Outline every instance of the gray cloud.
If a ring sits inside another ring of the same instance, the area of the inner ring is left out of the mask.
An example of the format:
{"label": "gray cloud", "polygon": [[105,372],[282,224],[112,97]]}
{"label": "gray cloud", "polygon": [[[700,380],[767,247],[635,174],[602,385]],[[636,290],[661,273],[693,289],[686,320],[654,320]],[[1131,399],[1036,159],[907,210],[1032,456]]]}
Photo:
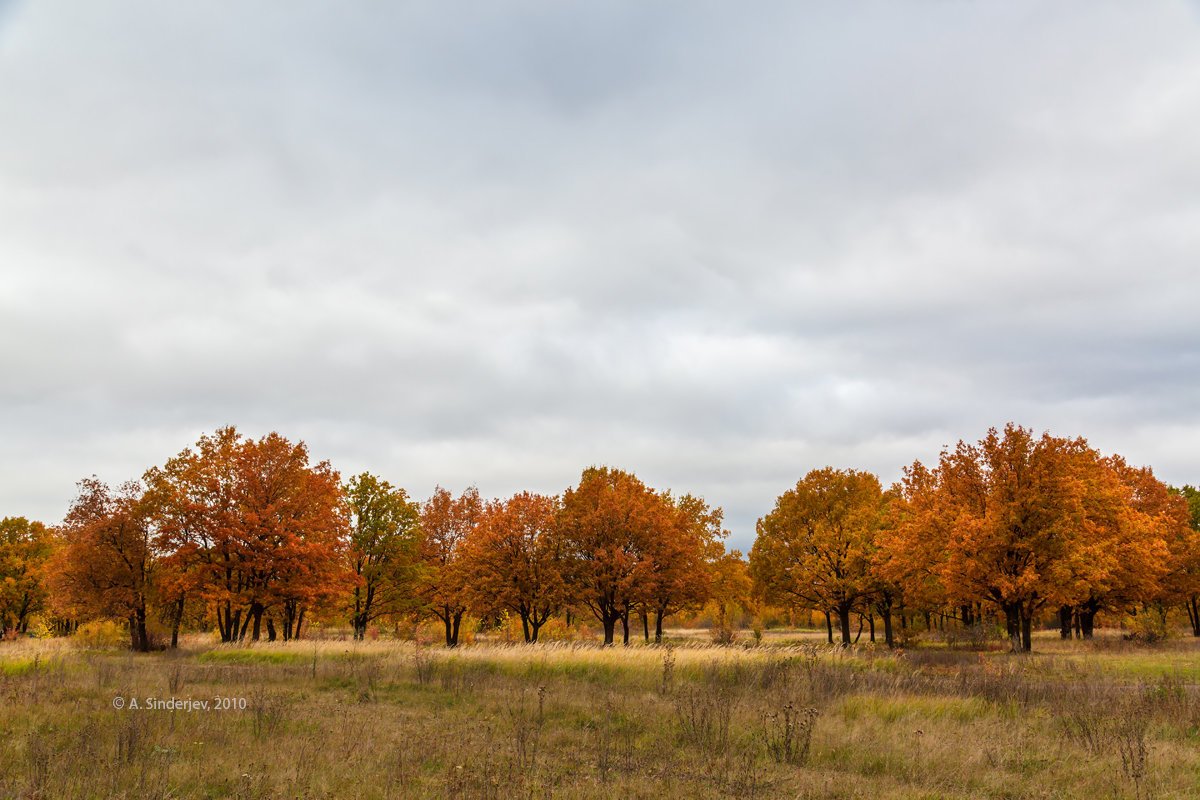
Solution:
{"label": "gray cloud", "polygon": [[114,481],[139,474],[223,423],[300,438],[346,473],[370,468],[421,497],[438,484],[499,495],[524,488],[559,492],[592,462],[631,468],[653,485],[700,493],[726,509],[735,547],[749,547],[755,519],[807,470],[827,464],[870,469],[893,481],[904,464],[1008,421],[1088,438],[1177,483],[1197,481],[1200,338],[1193,270],[1200,247],[1200,22],[1194,5],[1094,3],[869,4],[855,9],[764,3],[751,13],[722,4],[562,4],[527,1],[452,11],[436,3],[396,4],[353,12],[317,3],[290,4],[286,13],[229,4],[115,3],[83,8],[21,2],[0,7],[0,344],[0,513],[60,519],[77,478],[94,472]]}

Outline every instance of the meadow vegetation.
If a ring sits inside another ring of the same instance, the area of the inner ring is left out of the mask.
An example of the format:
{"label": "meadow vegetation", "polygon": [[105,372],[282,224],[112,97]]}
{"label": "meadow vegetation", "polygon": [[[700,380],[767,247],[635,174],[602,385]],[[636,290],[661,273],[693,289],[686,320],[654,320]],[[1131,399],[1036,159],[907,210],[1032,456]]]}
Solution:
{"label": "meadow vegetation", "polygon": [[[0,644],[0,798],[887,798],[1193,798],[1200,795],[1200,646],[1190,637],[1149,646],[1099,634],[1093,641],[1063,640],[1042,632],[1034,655],[933,645],[898,650],[870,647],[833,648],[797,633],[784,644],[716,646],[670,632],[666,644],[608,648],[581,642],[506,645],[481,641],[452,649],[399,640],[332,640],[223,645],[203,636],[185,636],[178,650],[146,654],[117,650],[99,637],[19,641]],[[234,700],[227,710],[174,711],[145,709],[147,699]],[[141,710],[113,708],[117,698],[138,698]]]}

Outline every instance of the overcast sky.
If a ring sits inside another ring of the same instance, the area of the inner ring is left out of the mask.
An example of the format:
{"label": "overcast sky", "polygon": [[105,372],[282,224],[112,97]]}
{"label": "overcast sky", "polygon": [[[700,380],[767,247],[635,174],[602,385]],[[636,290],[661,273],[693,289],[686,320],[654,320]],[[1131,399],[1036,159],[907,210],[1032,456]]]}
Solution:
{"label": "overcast sky", "polygon": [[632,470],[651,486],[698,494],[724,508],[732,546],[749,549],[756,519],[809,470],[827,465],[871,470],[890,483],[905,465],[1009,422],[1088,440],[1176,484],[1200,482],[1200,14],[1196,2],[1073,2],[530,2],[491,3],[0,2],[0,514],[59,522],[81,478],[132,479],[224,424],[256,437],[276,429],[348,475],[368,469],[423,499],[439,484],[457,492],[474,483],[485,496],[562,491],[591,463]]}

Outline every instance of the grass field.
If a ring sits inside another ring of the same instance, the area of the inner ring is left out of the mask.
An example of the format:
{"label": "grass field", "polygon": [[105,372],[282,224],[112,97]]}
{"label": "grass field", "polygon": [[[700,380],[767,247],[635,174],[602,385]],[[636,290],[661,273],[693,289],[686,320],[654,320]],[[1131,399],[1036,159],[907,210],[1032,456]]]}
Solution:
{"label": "grass field", "polygon": [[[565,645],[506,646],[477,643],[452,651],[404,642],[307,642],[231,647],[190,639],[179,652],[144,655],[77,648],[63,639],[0,644],[0,798],[924,798],[1200,798],[1200,643],[1183,637],[1149,649],[1102,638],[1091,644],[1038,638],[1033,655],[920,647],[897,653],[865,647],[844,652],[795,635],[768,637],[760,647],[714,647],[681,635],[674,647]],[[151,706],[171,698],[209,703],[209,709],[172,711]]]}

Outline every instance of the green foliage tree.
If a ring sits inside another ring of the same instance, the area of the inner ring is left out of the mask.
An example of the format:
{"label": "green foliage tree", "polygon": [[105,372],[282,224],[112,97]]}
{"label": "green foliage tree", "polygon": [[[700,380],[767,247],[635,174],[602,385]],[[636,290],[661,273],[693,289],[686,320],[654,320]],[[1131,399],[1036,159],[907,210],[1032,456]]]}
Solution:
{"label": "green foliage tree", "polygon": [[1170,556],[1170,569],[1164,581],[1170,602],[1183,604],[1187,612],[1193,636],[1200,637],[1200,491],[1189,484],[1179,488],[1169,488],[1170,493],[1186,503],[1187,527],[1179,530],[1177,535],[1169,540]]}
{"label": "green foliage tree", "polygon": [[355,639],[362,640],[368,625],[374,620],[387,615],[411,613],[417,610],[416,590],[420,571],[420,512],[418,504],[409,500],[405,491],[365,471],[352,478],[345,488],[351,519],[348,553],[354,582],[351,619]]}

